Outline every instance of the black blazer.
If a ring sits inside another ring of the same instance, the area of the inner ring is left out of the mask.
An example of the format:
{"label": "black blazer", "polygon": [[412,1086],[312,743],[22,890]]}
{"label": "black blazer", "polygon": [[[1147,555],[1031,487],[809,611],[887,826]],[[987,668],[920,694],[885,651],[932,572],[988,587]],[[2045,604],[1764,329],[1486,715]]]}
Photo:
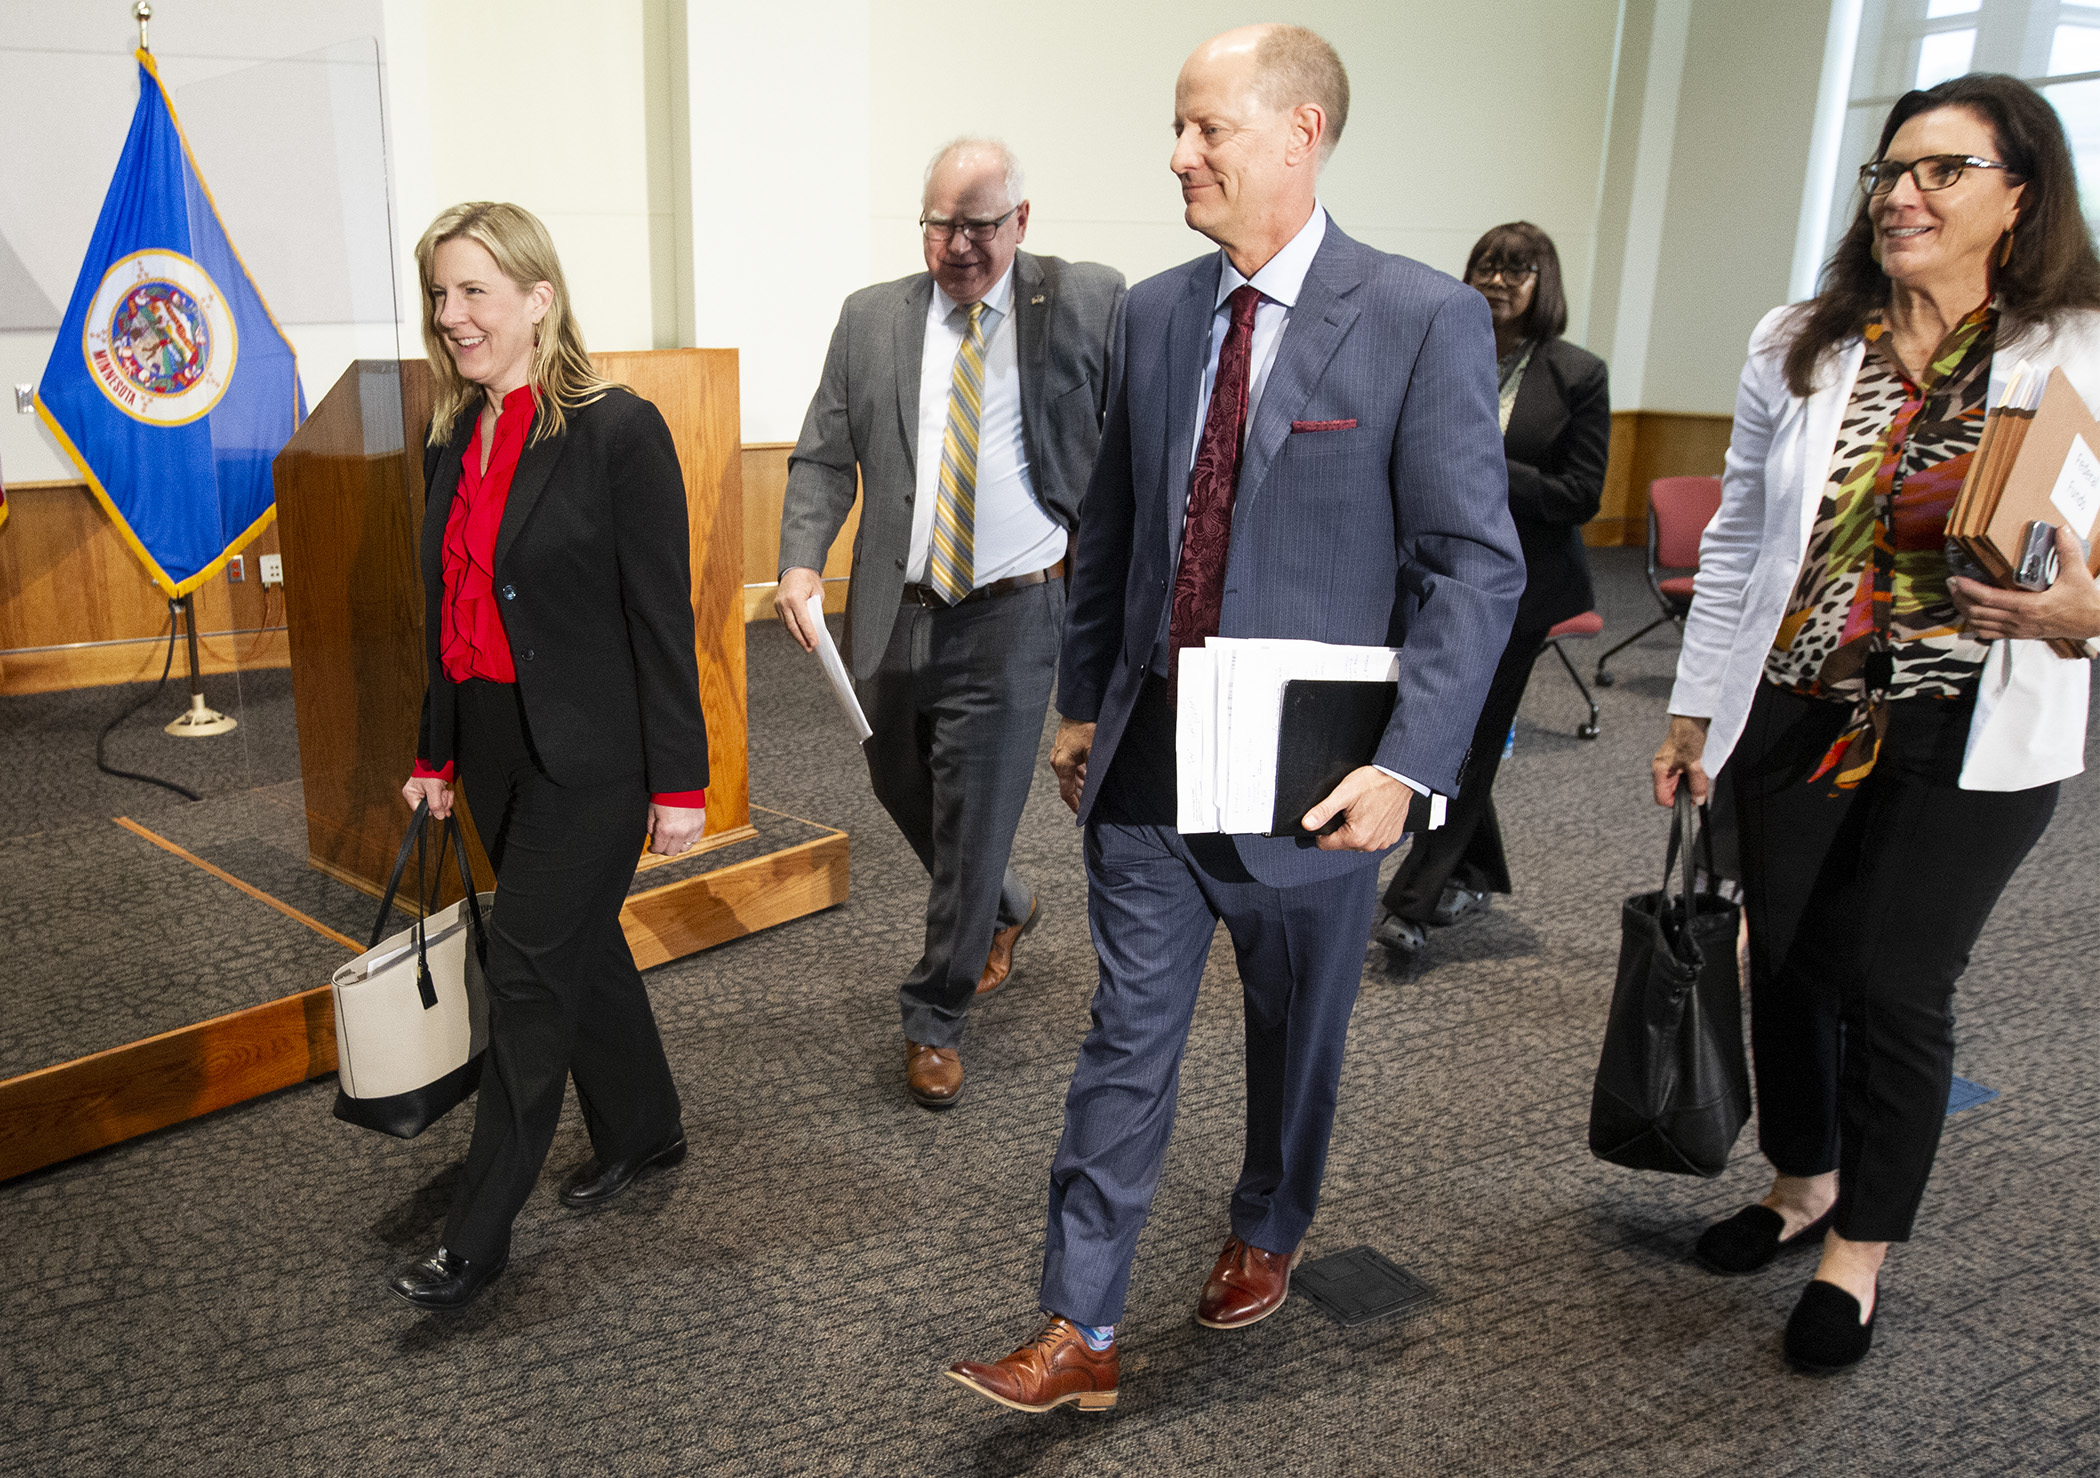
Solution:
{"label": "black blazer", "polygon": [[[639,776],[652,794],[703,789],[708,779],[706,731],[699,696],[684,485],[670,432],[655,406],[622,387],[567,412],[564,432],[526,447],[516,470],[498,533],[493,572],[533,747],[550,780],[580,786]],[[440,661],[443,537],[475,416],[466,415],[447,445],[425,448],[426,509],[421,542],[427,682],[419,740],[419,757],[439,768],[455,759],[455,688]]]}
{"label": "black blazer", "polygon": [[1557,337],[1540,343],[1526,369],[1505,435],[1510,505],[1528,568],[1528,580],[1515,620],[1518,627],[1547,627],[1591,609],[1595,600],[1580,528],[1597,514],[1601,501],[1609,447],[1610,415],[1607,368],[1603,360]]}

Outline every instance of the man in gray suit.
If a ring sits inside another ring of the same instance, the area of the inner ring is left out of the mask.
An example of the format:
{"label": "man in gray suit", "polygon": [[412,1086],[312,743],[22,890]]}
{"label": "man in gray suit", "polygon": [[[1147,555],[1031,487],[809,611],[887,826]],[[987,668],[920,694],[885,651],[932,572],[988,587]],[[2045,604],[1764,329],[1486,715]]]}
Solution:
{"label": "man in gray suit", "polygon": [[808,600],[821,590],[820,570],[860,488],[864,495],[846,615],[847,658],[873,733],[865,747],[874,791],[930,873],[923,953],[900,987],[908,1091],[926,1108],[952,1107],[964,1086],[959,1044],[972,1000],[999,988],[1011,969],[1014,946],[1040,914],[1034,892],[1009,866],[1012,842],[1031,782],[1055,669],[1066,594],[1066,554],[1099,444],[1123,280],[1112,268],[1020,252],[1030,217],[1019,163],[1001,143],[962,138],[940,150],[927,169],[921,221],[927,272],[861,290],[847,299],[789,468],[775,607],[806,651],[817,635]]}
{"label": "man in gray suit", "polygon": [[[1278,1309],[1318,1202],[1348,1026],[1371,927],[1378,859],[1401,838],[1416,793],[1451,793],[1524,584],[1524,562],[1508,509],[1490,317],[1483,297],[1448,276],[1348,239],[1316,199],[1317,170],[1346,120],[1348,79],[1329,44],[1298,26],[1261,26],[1225,33],[1192,54],[1177,81],[1174,155],[1189,224],[1223,249],[1137,285],[1127,300],[1103,443],[1080,533],[1058,689],[1062,721],[1053,757],[1062,792],[1084,826],[1090,917],[1101,973],[1051,1172],[1041,1307],[1051,1320],[1023,1347],[995,1363],[958,1362],[948,1373],[978,1393],[1021,1410],[1114,1405],[1120,1371],[1114,1331],[1171,1132],[1180,1058],[1217,921],[1232,933],[1244,993],[1247,1087],[1245,1154],[1229,1206],[1231,1231],[1195,1304],[1199,1324],[1242,1329]],[[1185,835],[1176,830],[1175,671],[1178,654],[1216,634],[1397,647],[1399,696],[1373,755],[1301,819],[1308,832],[1340,819],[1328,836]]]}

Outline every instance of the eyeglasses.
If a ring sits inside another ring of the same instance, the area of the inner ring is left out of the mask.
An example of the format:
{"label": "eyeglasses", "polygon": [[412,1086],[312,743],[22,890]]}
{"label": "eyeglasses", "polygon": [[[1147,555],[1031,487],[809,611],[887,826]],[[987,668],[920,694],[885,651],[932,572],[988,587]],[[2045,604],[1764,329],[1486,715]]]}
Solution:
{"label": "eyeglasses", "polygon": [[1923,157],[1909,163],[1885,159],[1863,165],[1860,170],[1860,182],[1870,196],[1881,196],[1891,192],[1901,177],[1908,173],[1921,193],[1946,189],[1956,184],[1967,169],[2007,170],[2010,175],[2017,174],[2006,164],[1971,155],[1943,154]]}
{"label": "eyeglasses", "polygon": [[1539,268],[1532,264],[1518,264],[1481,262],[1471,270],[1468,280],[1475,283],[1486,283],[1499,280],[1511,285],[1519,284],[1528,278],[1538,275]]}
{"label": "eyeglasses", "polygon": [[923,234],[930,240],[945,240],[958,233],[963,234],[971,243],[982,244],[990,242],[999,230],[1021,207],[1017,205],[994,220],[946,220],[930,216],[922,216],[919,221]]}

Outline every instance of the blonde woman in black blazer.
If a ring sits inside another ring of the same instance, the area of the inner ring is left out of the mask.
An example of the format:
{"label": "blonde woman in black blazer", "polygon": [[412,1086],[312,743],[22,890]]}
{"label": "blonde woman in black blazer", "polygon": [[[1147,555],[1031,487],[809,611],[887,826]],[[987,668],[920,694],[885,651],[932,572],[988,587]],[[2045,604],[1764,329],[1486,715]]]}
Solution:
{"label": "blonde woman in black blazer", "polygon": [[1556,249],[1545,232],[1525,221],[1491,228],[1470,252],[1465,279],[1488,299],[1496,336],[1510,507],[1525,558],[1528,577],[1515,622],[1477,725],[1466,769],[1443,828],[1419,834],[1382,900],[1384,911],[1374,937],[1399,959],[1414,957],[1426,947],[1427,931],[1487,909],[1491,893],[1509,893],[1511,884],[1491,792],[1504,744],[1547,633],[1555,624],[1591,609],[1595,601],[1580,531],[1600,507],[1611,428],[1605,362],[1561,338],[1567,316]]}
{"label": "blonde woman in black blazer", "polygon": [[566,1181],[559,1199],[574,1209],[603,1206],[646,1169],[678,1163],[686,1153],[680,1105],[642,981],[618,920],[641,844],[668,856],[688,850],[703,831],[708,750],[698,688],[683,482],[670,434],[656,408],[591,371],[551,240],[539,221],[518,206],[481,202],[444,211],[416,249],[425,302],[424,335],[438,390],[425,465],[428,494],[421,549],[428,679],[415,769],[403,796],[449,815],[454,777],[465,787],[498,879],[486,967],[490,1029],[471,1146],[438,1250],[395,1275],[389,1287],[416,1307],[449,1310],[469,1302],[507,1264],[512,1220],[538,1180],[572,1075],[595,1155]]}

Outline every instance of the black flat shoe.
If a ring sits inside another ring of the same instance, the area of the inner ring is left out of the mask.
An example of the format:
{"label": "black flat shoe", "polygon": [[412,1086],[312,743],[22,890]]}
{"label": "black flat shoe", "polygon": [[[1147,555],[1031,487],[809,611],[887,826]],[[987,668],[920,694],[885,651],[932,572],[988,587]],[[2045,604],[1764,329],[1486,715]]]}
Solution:
{"label": "black flat shoe", "polygon": [[1787,1323],[1783,1345],[1785,1357],[1792,1368],[1805,1374],[1826,1375],[1845,1370],[1860,1363],[1871,1349],[1875,1319],[1879,1313],[1878,1284],[1875,1314],[1860,1322],[1861,1305],[1853,1295],[1831,1283],[1815,1279],[1808,1284]]}
{"label": "black flat shoe", "polygon": [[595,1156],[568,1178],[559,1193],[560,1203],[573,1209],[593,1209],[609,1203],[630,1187],[643,1171],[652,1168],[667,1168],[677,1165],[687,1156],[687,1142],[682,1126],[666,1143],[638,1157],[602,1164]]}
{"label": "black flat shoe", "polygon": [[1693,1260],[1709,1271],[1722,1276],[1743,1276],[1764,1268],[1782,1254],[1820,1245],[1832,1222],[1835,1207],[1791,1237],[1782,1238],[1784,1219],[1779,1213],[1761,1205],[1752,1205],[1705,1230],[1692,1251]]}
{"label": "black flat shoe", "polygon": [[418,1309],[441,1312],[462,1309],[507,1267],[508,1251],[492,1258],[468,1259],[441,1247],[434,1254],[409,1265],[389,1280],[389,1290]]}
{"label": "black flat shoe", "polygon": [[1388,912],[1380,921],[1373,935],[1374,941],[1383,946],[1396,961],[1412,960],[1420,956],[1426,946],[1426,934],[1421,924]]}

